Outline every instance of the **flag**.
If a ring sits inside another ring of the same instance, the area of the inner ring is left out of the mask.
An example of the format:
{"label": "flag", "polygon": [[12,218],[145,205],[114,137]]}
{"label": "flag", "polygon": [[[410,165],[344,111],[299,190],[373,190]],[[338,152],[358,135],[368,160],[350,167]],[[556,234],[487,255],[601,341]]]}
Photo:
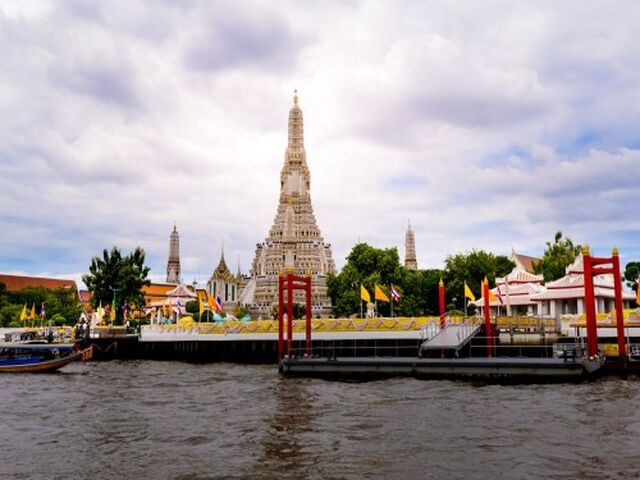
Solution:
{"label": "flag", "polygon": [[201,318],[204,311],[204,305],[202,299],[200,295],[198,295],[199,313],[199,315]]}
{"label": "flag", "polygon": [[636,303],[639,309],[640,307],[640,279],[639,277],[637,284],[636,299]]}
{"label": "flag", "polygon": [[109,318],[110,318],[110,322],[113,323],[116,319],[116,314],[115,301],[113,301],[111,306]]}
{"label": "flag", "polygon": [[29,318],[32,320],[35,320],[36,315],[35,312],[35,303],[33,303],[29,314]]}
{"label": "flag", "polygon": [[218,313],[222,312],[223,308],[222,300],[220,295],[218,292],[218,295],[216,297],[215,302]]}
{"label": "flag", "polygon": [[125,300],[125,301],[122,308],[123,314],[123,323],[124,321],[125,325],[128,320],[128,311],[129,309],[127,300]]}
{"label": "flag", "polygon": [[476,299],[473,293],[465,281],[464,284],[464,297],[465,297],[472,301],[475,301]]}
{"label": "flag", "polygon": [[102,305],[100,300],[97,313],[98,317],[98,323],[101,324],[103,319],[103,310]]}
{"label": "flag", "polygon": [[364,286],[361,285],[361,292],[360,290],[361,299],[362,301],[369,302],[371,301],[371,298],[369,293]]}
{"label": "flag", "polygon": [[213,296],[211,296],[207,295],[207,302],[211,310],[215,311],[213,312],[217,311],[217,308],[215,300]]}
{"label": "flag", "polygon": [[44,321],[46,317],[46,314],[44,302],[41,304],[40,317],[42,321]]}
{"label": "flag", "polygon": [[20,321],[24,323],[27,317],[27,312],[26,303],[23,307],[23,308],[20,315]]}
{"label": "flag", "polygon": [[402,295],[395,285],[391,284],[390,287],[390,291],[391,297],[394,302],[399,302],[400,299]]}
{"label": "flag", "polygon": [[382,289],[377,285],[375,285],[374,289],[375,299],[378,300],[385,302],[389,302],[390,300],[389,299]]}

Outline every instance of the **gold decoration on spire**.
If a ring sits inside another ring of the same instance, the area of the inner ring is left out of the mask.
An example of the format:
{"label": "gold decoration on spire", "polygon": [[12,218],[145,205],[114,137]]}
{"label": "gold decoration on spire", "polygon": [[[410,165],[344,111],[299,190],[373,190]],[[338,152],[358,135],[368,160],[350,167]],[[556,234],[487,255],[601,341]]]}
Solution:
{"label": "gold decoration on spire", "polygon": [[612,254],[613,256],[617,256],[619,255],[619,251],[617,246],[614,246],[613,251],[612,249]]}
{"label": "gold decoration on spire", "polygon": [[582,245],[581,250],[583,255],[589,255],[589,249],[588,245]]}

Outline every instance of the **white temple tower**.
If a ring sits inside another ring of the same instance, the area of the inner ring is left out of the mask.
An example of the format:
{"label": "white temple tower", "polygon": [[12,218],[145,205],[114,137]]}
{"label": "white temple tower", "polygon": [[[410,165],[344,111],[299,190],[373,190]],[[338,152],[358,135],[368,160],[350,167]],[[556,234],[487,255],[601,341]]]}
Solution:
{"label": "white temple tower", "polygon": [[177,284],[181,283],[180,276],[180,268],[179,245],[179,234],[174,223],[174,228],[170,236],[169,256],[167,266],[167,272],[166,283]]}
{"label": "white temple tower", "polygon": [[412,270],[418,270],[415,245],[415,236],[410,224],[409,222],[405,238],[405,268]]}
{"label": "white temple tower", "polygon": [[[251,271],[251,281],[246,285],[240,300],[248,306],[253,316],[270,317],[272,308],[278,301],[278,275],[289,271],[301,275],[312,274],[312,317],[329,315],[331,311],[331,301],[327,294],[326,280],[329,273],[334,272],[335,268],[330,245],[325,243],[316,222],[310,196],[310,173],[307,165],[304,144],[303,115],[298,103],[297,93],[294,93],[293,104],[289,112],[288,131],[288,144],[280,177],[280,193],[278,209],[272,226],[265,241],[257,245],[255,256]],[[296,294],[295,301],[304,304],[303,295]]]}

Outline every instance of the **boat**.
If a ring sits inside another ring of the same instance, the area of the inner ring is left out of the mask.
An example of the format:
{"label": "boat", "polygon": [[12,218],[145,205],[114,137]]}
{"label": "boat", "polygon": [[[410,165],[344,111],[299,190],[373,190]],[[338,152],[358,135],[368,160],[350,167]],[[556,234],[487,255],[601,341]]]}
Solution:
{"label": "boat", "polygon": [[69,344],[52,344],[0,343],[0,373],[46,373],[55,371],[76,360],[87,360],[91,358],[92,347],[82,350],[75,350],[73,345]]}

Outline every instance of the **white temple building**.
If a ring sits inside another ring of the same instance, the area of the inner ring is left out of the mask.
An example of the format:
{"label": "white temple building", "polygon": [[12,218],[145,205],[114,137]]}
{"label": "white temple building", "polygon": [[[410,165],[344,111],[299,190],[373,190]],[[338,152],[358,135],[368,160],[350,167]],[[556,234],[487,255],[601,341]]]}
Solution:
{"label": "white temple building", "polygon": [[[584,298],[585,294],[584,283],[583,256],[579,254],[574,263],[566,268],[566,276],[543,285],[543,276],[526,272],[519,264],[506,278],[496,278],[496,287],[490,290],[496,298],[490,302],[491,315],[497,314],[538,316],[548,318],[555,318],[558,324],[563,315],[580,315],[585,313]],[[596,313],[610,313],[614,308],[614,282],[612,274],[594,276],[594,294],[596,302]],[[623,286],[623,308],[628,309],[635,298],[635,294]],[[482,311],[483,303],[482,298],[473,303]]]}

